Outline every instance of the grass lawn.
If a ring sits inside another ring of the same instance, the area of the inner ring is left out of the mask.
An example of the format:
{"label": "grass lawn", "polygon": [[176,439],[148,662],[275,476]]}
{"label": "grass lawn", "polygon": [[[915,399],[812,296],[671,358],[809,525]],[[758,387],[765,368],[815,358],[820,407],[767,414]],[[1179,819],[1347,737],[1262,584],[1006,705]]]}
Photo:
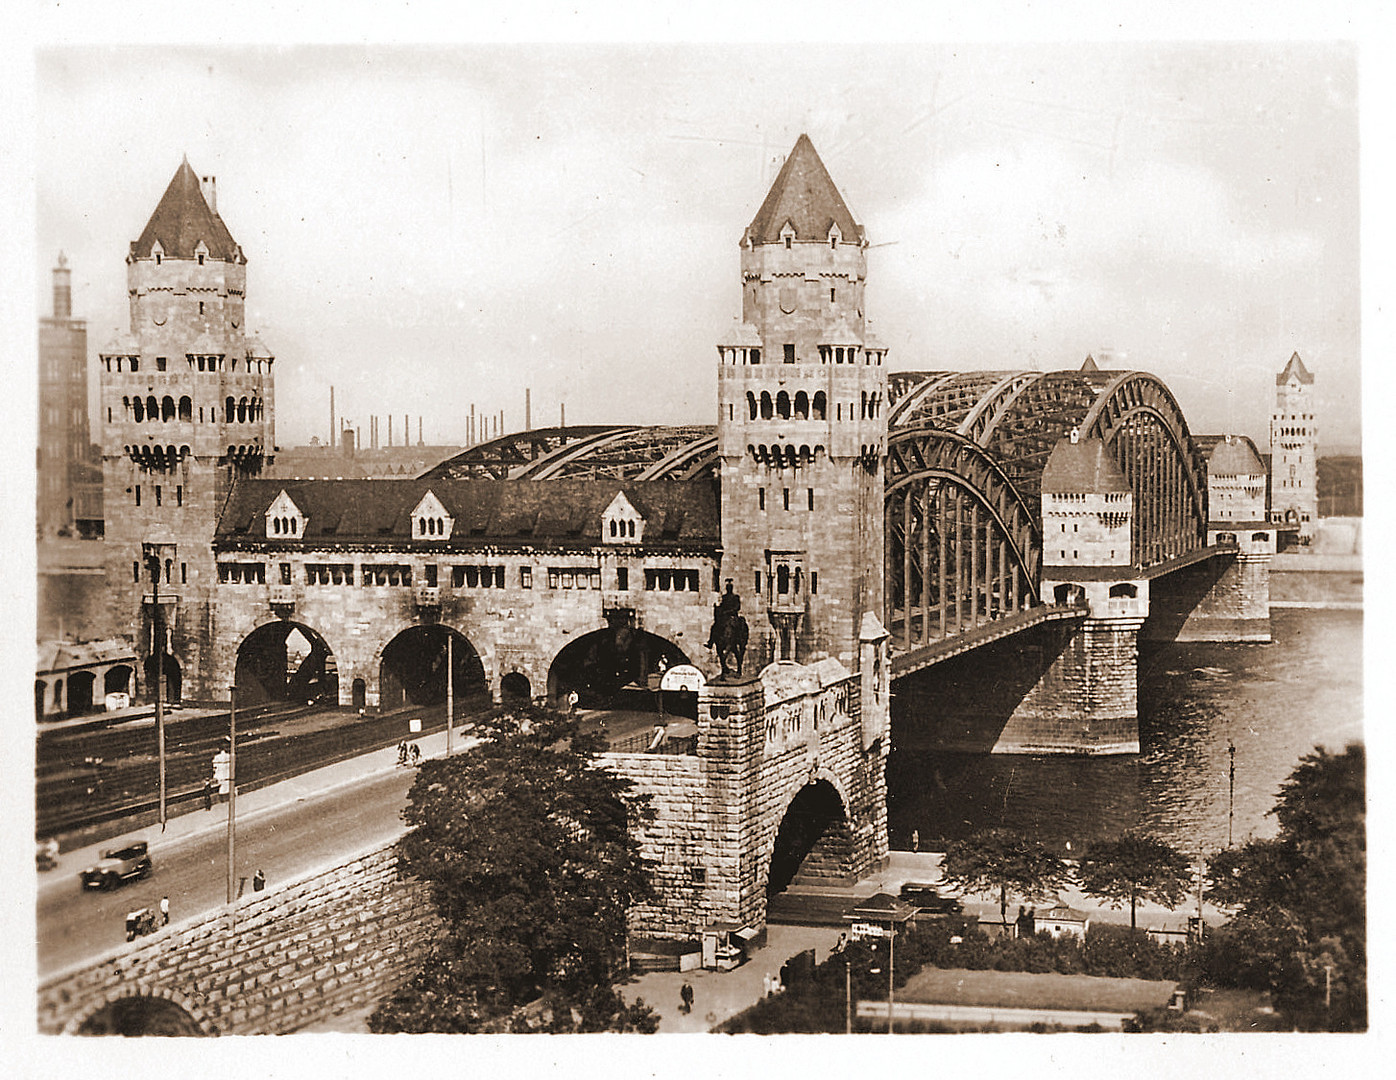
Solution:
{"label": "grass lawn", "polygon": [[899,1001],[942,1004],[999,1006],[1003,1007],[1124,1012],[1166,1006],[1175,986],[1174,982],[1043,973],[942,969],[926,967],[895,994]]}

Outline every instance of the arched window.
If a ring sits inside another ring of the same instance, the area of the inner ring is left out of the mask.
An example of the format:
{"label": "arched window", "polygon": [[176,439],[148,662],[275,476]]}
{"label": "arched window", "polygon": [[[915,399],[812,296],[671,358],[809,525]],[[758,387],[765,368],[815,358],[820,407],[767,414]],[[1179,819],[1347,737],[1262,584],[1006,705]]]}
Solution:
{"label": "arched window", "polygon": [[186,396],[182,396],[179,401],[178,408],[178,419],[183,422],[188,422],[192,420],[192,401],[190,397]]}
{"label": "arched window", "polygon": [[776,399],[776,413],[779,418],[784,419],[789,419],[791,415],[791,406],[790,397],[787,392],[782,390],[778,392]]}
{"label": "arched window", "polygon": [[167,394],[162,400],[161,404],[162,408],[161,417],[162,421],[167,422],[174,419],[176,414],[176,407],[174,399]]}
{"label": "arched window", "polygon": [[610,537],[615,538],[617,535],[617,523],[613,518],[609,523],[609,533]]}
{"label": "arched window", "polygon": [[159,419],[160,414],[159,405],[156,398],[151,394],[146,400],[146,413],[148,421],[154,421]]}
{"label": "arched window", "polygon": [[144,420],[144,405],[143,401],[139,396],[132,400],[130,404],[135,422],[141,422]]}
{"label": "arched window", "polygon": [[772,401],[769,393],[763,390],[760,400],[760,411],[762,419],[770,420],[774,414]]}
{"label": "arched window", "polygon": [[809,401],[807,393],[802,390],[796,393],[794,401],[794,415],[796,419],[808,419],[809,415]]}
{"label": "arched window", "polygon": [[782,564],[777,567],[777,590],[778,594],[785,595],[789,593],[790,589],[790,568],[786,565]]}
{"label": "arched window", "polygon": [[814,419],[822,421],[826,419],[827,405],[827,399],[824,391],[817,391],[814,395],[812,401],[812,414]]}
{"label": "arched window", "polygon": [[758,409],[758,405],[756,397],[752,391],[748,391],[747,396],[749,412],[749,418],[754,421],[757,417]]}
{"label": "arched window", "polygon": [[627,522],[627,533],[628,537],[633,538],[635,535],[635,525],[634,521]]}
{"label": "arched window", "polygon": [[234,419],[236,410],[236,403],[234,398],[230,396],[225,399],[225,422],[231,423]]}
{"label": "arched window", "polygon": [[868,393],[864,390],[861,394],[861,401],[860,418],[864,419],[868,418],[868,407],[869,403],[868,398]]}
{"label": "arched window", "polygon": [[294,536],[297,532],[297,523],[296,519],[290,519],[289,523],[290,527],[290,533]]}
{"label": "arched window", "polygon": [[1138,590],[1135,585],[1128,583],[1120,583],[1111,586],[1109,590],[1109,598],[1137,598]]}
{"label": "arched window", "polygon": [[237,421],[244,422],[248,419],[247,414],[247,398],[245,396],[239,400],[237,407]]}

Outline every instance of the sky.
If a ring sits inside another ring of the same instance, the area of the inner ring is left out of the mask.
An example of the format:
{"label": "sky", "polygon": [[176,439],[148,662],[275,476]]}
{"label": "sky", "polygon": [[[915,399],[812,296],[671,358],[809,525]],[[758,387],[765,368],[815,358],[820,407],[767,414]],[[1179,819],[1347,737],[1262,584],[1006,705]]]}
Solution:
{"label": "sky", "polygon": [[1344,42],[1096,43],[727,45],[653,44],[42,47],[35,53],[36,307],[49,310],[49,271],[60,248],[73,268],[75,314],[87,318],[92,356],[127,322],[124,257],[186,153],[197,173],[217,175],[219,211],[248,258],[248,324],[277,355],[276,434],[281,447],[327,438],[331,384],[338,414],[368,435],[370,415],[393,416],[396,441],[406,414],[427,443],[463,443],[470,406],[521,428],[527,387],[535,426],[607,422],[714,422],[716,345],[740,310],[738,242],[796,137],[806,131],[870,241],[866,311],[894,370],[1075,369],[1084,361],[1153,372],[1170,385],[1196,433],[1245,432],[1266,448],[1275,375],[1296,350],[1314,375],[1321,449],[1356,450],[1360,439],[1361,315],[1357,48]]}

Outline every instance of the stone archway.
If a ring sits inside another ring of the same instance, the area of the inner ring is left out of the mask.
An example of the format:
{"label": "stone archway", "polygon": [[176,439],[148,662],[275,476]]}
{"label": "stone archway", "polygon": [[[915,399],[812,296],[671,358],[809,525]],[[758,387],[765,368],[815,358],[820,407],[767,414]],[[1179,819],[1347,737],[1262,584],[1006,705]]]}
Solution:
{"label": "stone archway", "polygon": [[74,716],[92,712],[94,708],[94,692],[96,677],[93,671],[74,671],[69,675],[68,714]]}
{"label": "stone archway", "polygon": [[117,664],[108,669],[104,676],[103,687],[104,694],[124,692],[129,692],[131,688],[130,684],[133,670],[130,666],[123,664]]}
{"label": "stone archway", "polygon": [[[182,699],[182,669],[177,659],[167,651],[164,655],[164,677],[163,700],[166,704],[177,703]],[[145,658],[143,665],[145,681],[145,694],[147,701],[154,702],[156,670],[156,657],[152,654]]]}
{"label": "stone archway", "polygon": [[177,1003],[162,997],[139,995],[130,995],[108,1002],[83,1020],[75,1029],[74,1034],[85,1035],[156,1036],[201,1036],[205,1034],[196,1019]]}
{"label": "stone archway", "polygon": [[380,660],[379,707],[383,711],[412,706],[444,705],[447,691],[446,672],[447,640],[451,642],[451,687],[455,709],[460,709],[467,699],[489,696],[489,687],[478,652],[463,634],[447,626],[435,624],[410,627],[400,632],[383,647]]}
{"label": "stone archway", "polygon": [[352,683],[351,688],[351,706],[357,710],[362,710],[366,708],[367,693],[367,689],[365,680],[361,678],[355,678]]}
{"label": "stone archway", "polygon": [[794,884],[847,884],[855,876],[853,872],[855,842],[840,792],[826,779],[815,779],[805,785],[796,793],[780,823],[770,857],[767,879],[767,901]]}
{"label": "stone archway", "polygon": [[500,683],[501,697],[507,702],[526,702],[531,700],[531,685],[527,677],[519,672],[509,672],[502,677]]}
{"label": "stone archway", "polygon": [[578,704],[585,708],[600,709],[632,708],[657,711],[654,693],[649,688],[648,678],[664,667],[691,663],[680,648],[662,637],[619,623],[586,634],[563,648],[554,658],[548,672],[548,694],[555,702],[572,691],[578,694]]}
{"label": "stone archway", "polygon": [[338,704],[338,674],[334,655],[326,641],[317,631],[301,623],[279,620],[257,628],[244,639],[238,648],[235,675],[239,706],[272,701],[316,702],[332,706]]}

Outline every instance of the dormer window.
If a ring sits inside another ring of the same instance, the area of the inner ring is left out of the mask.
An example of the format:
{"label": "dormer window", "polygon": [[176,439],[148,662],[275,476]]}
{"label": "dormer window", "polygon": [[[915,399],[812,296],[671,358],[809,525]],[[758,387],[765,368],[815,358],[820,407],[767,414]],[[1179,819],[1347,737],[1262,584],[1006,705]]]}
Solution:
{"label": "dormer window", "polygon": [[646,519],[627,497],[624,491],[620,491],[602,514],[601,539],[603,543],[637,543],[643,539],[644,528]]}
{"label": "dormer window", "polygon": [[434,542],[450,539],[454,528],[455,519],[435,494],[428,490],[411,513],[411,533],[414,540]]}
{"label": "dormer window", "polygon": [[792,222],[787,220],[779,234],[783,242],[786,249],[791,249],[793,240],[797,234]]}
{"label": "dormer window", "polygon": [[307,517],[283,489],[273,501],[265,513],[265,535],[269,538],[296,538],[304,535]]}
{"label": "dormer window", "polygon": [[837,249],[842,238],[841,233],[836,223],[831,226],[828,236],[830,247],[832,249]]}

